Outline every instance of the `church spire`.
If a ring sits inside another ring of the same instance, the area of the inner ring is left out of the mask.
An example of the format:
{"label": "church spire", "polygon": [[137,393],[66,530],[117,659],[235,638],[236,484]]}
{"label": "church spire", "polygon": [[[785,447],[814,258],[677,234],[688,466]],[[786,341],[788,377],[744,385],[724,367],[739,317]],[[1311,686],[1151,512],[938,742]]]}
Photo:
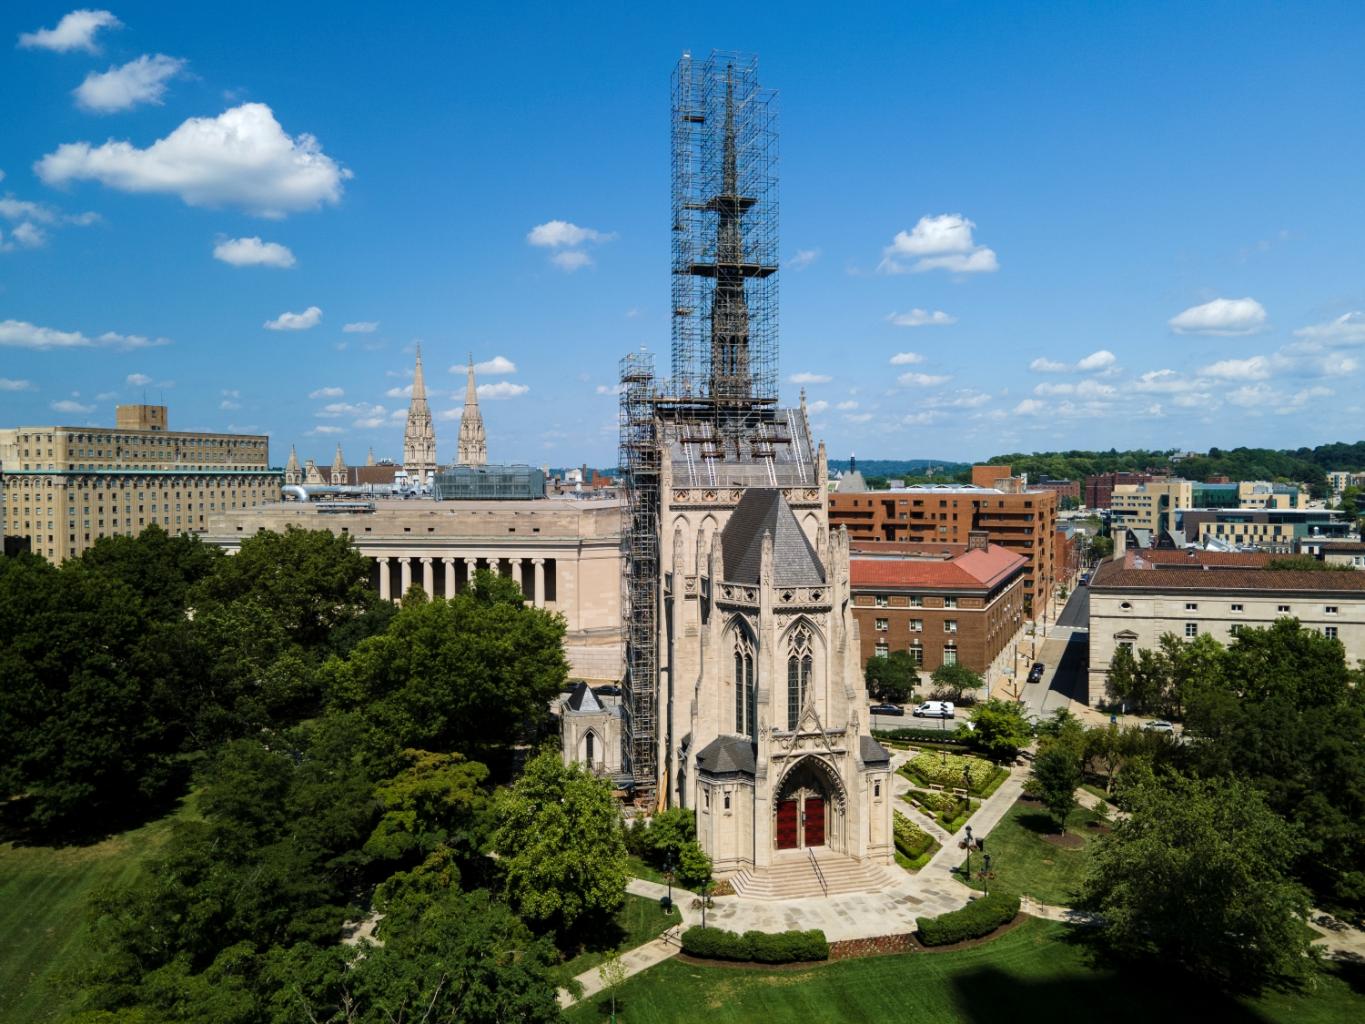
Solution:
{"label": "church spire", "polygon": [[291,444],[290,454],[284,472],[284,481],[286,485],[296,485],[303,483],[303,473],[298,460],[295,446]]}
{"label": "church spire", "polygon": [[465,402],[460,421],[456,464],[468,466],[482,466],[487,464],[487,447],[485,430],[478,404],[473,361],[470,353],[468,365]]}
{"label": "church spire", "polygon": [[340,485],[347,483],[348,471],[343,454],[342,445],[338,443],[331,471],[331,478],[330,482],[334,485]]}
{"label": "church spire", "polygon": [[403,464],[406,472],[419,483],[424,481],[426,473],[436,471],[436,446],[433,421],[426,396],[420,345],[416,350],[416,359],[412,392],[405,431]]}

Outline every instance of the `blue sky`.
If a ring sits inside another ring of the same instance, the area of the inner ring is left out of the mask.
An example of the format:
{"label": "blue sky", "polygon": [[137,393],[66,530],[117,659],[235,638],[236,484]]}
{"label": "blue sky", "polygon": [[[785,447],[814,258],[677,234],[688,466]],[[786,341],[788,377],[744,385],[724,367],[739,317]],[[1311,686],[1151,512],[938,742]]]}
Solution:
{"label": "blue sky", "polygon": [[1362,169],[1365,164],[1365,5],[1344,4],[890,4],[880,8],[790,4],[761,17],[752,5],[435,5],[420,11],[370,3],[115,4],[74,15],[71,6],[21,2],[0,8],[0,423],[112,423],[116,401],[165,400],[174,428],[268,431],[276,463],[297,443],[301,456],[399,456],[413,342],[422,342],[442,459],[453,458],[465,355],[512,371],[481,376],[492,460],[608,465],[615,461],[615,371],[621,354],[645,344],[668,362],[668,84],[678,54],[720,48],[753,51],[781,106],[781,359],[784,399],[805,385],[817,429],[835,456],[972,458],[1018,449],[1309,445],[1365,437],[1360,383],[1365,350]]}

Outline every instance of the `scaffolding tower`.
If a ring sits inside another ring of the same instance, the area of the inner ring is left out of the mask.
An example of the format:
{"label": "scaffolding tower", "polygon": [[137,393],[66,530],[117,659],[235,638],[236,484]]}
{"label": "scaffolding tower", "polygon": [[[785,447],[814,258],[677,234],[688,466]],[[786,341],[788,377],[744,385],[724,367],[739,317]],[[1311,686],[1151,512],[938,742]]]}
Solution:
{"label": "scaffolding tower", "polygon": [[658,795],[657,761],[658,637],[661,579],[660,574],[659,539],[661,441],[656,435],[655,406],[657,400],[653,356],[644,349],[627,355],[620,363],[620,438],[619,465],[624,487],[622,538],[624,560],[622,610],[626,666],[622,688],[624,767],[633,779],[636,801],[652,806]]}
{"label": "scaffolding tower", "polygon": [[699,61],[684,53],[672,80],[672,395],[679,399],[702,399],[723,420],[730,411],[756,403],[776,403],[778,391],[777,340],[777,279],[778,243],[776,95],[759,84],[756,56],[714,50],[708,58]]}

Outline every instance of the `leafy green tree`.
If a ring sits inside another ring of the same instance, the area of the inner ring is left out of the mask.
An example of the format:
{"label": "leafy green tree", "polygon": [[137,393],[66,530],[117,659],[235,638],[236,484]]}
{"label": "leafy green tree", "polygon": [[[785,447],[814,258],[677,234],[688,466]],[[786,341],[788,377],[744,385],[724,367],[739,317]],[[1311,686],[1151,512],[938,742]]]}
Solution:
{"label": "leafy green tree", "polygon": [[1094,535],[1089,538],[1089,556],[1091,561],[1103,560],[1112,556],[1114,551],[1114,543],[1112,537],[1104,535]]}
{"label": "leafy green tree", "polygon": [[1305,889],[1289,878],[1289,867],[1302,846],[1297,832],[1269,809],[1256,789],[1235,779],[1193,780],[1170,773],[1131,792],[1132,812],[1095,851],[1083,887],[1084,904],[1099,913],[1101,934],[1109,947],[1124,956],[1160,958],[1223,986],[1255,990],[1284,978],[1303,978],[1310,969],[1309,934],[1304,923],[1309,906]]}
{"label": "leafy green tree", "polygon": [[1136,657],[1126,647],[1120,646],[1111,660],[1107,681],[1111,696],[1136,712],[1149,711],[1161,707],[1169,688],[1169,666],[1161,652],[1144,648],[1139,650]]}
{"label": "leafy green tree", "polygon": [[1105,778],[1106,793],[1114,795],[1116,780],[1127,768],[1134,758],[1143,754],[1148,746],[1148,738],[1139,727],[1132,726],[1121,728],[1114,722],[1106,725],[1087,729],[1084,736],[1084,755],[1086,764]]}
{"label": "leafy green tree", "polygon": [[670,863],[677,867],[683,849],[687,843],[696,841],[696,816],[693,810],[676,806],[656,813],[650,820],[644,836],[643,855],[648,862],[661,869]]}
{"label": "leafy green tree", "polygon": [[1039,751],[1033,763],[1032,776],[1036,793],[1055,821],[1059,833],[1064,832],[1067,819],[1076,804],[1075,791],[1082,781],[1081,768],[1073,749],[1065,743],[1054,742],[1046,745]]}
{"label": "leafy green tree", "polygon": [[695,891],[711,879],[712,871],[712,862],[696,841],[690,841],[682,847],[677,864],[677,880],[684,888]]}
{"label": "leafy green tree", "polygon": [[568,668],[562,646],[564,622],[560,616],[526,605],[516,583],[480,570],[472,589],[449,600],[406,600],[383,634],[360,641],[346,659],[332,658],[321,673],[332,709],[362,711],[375,728],[374,735],[396,752],[406,747],[434,750],[450,750],[481,757],[502,752],[546,718],[549,704],[567,677]]}
{"label": "leafy green tree", "polygon": [[1349,572],[1354,571],[1352,566],[1326,562],[1306,553],[1301,555],[1288,555],[1270,559],[1265,563],[1265,568],[1270,570],[1310,572],[1321,571],[1340,571]]}
{"label": "leafy green tree", "polygon": [[940,698],[960,702],[969,691],[974,691],[982,687],[983,683],[981,676],[965,666],[960,664],[944,665],[937,667],[930,676],[935,687],[935,696],[944,695]]}
{"label": "leafy green tree", "polygon": [[865,670],[865,678],[869,694],[876,700],[897,704],[904,704],[911,700],[919,679],[918,670],[908,651],[894,651],[884,658],[870,658]]}
{"label": "leafy green tree", "polygon": [[1022,749],[1032,743],[1033,733],[1023,705],[1015,701],[992,699],[977,706],[972,713],[973,730],[969,732],[963,728],[959,728],[959,735],[967,736],[986,755],[998,761],[1006,761],[1014,759]]}
{"label": "leafy green tree", "polygon": [[1227,666],[1226,649],[1207,633],[1203,633],[1191,640],[1186,640],[1169,633],[1161,636],[1159,665],[1164,684],[1159,700],[1163,713],[1174,718],[1183,718],[1185,707],[1191,693],[1199,687],[1216,687],[1221,685],[1221,677]]}
{"label": "leafy green tree", "polygon": [[578,764],[565,765],[556,751],[547,750],[529,761],[521,778],[497,796],[496,811],[498,823],[493,842],[506,878],[505,889],[512,906],[527,920],[563,933],[585,922],[604,920],[617,911],[625,900],[626,860],[620,813],[609,784],[590,775]]}
{"label": "leafy green tree", "polygon": [[376,785],[373,795],[384,810],[364,848],[369,855],[388,861],[410,862],[428,857],[442,846],[459,851],[466,857],[477,854],[485,836],[490,802],[482,787],[489,774],[484,764],[467,761],[462,755],[408,750],[402,755],[410,764],[401,773]]}

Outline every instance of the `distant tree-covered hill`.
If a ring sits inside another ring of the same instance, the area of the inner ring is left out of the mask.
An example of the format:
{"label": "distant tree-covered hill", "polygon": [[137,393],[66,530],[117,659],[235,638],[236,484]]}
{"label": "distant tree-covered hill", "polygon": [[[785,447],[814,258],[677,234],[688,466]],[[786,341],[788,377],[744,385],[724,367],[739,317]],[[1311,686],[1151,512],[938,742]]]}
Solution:
{"label": "distant tree-covered hill", "polygon": [[[856,462],[858,470],[866,477],[920,478],[928,476],[950,478],[969,471],[971,464],[944,460],[920,459],[897,460],[893,459],[867,459],[857,458]],[[846,472],[849,468],[849,460],[830,459],[828,463],[830,472]]]}

